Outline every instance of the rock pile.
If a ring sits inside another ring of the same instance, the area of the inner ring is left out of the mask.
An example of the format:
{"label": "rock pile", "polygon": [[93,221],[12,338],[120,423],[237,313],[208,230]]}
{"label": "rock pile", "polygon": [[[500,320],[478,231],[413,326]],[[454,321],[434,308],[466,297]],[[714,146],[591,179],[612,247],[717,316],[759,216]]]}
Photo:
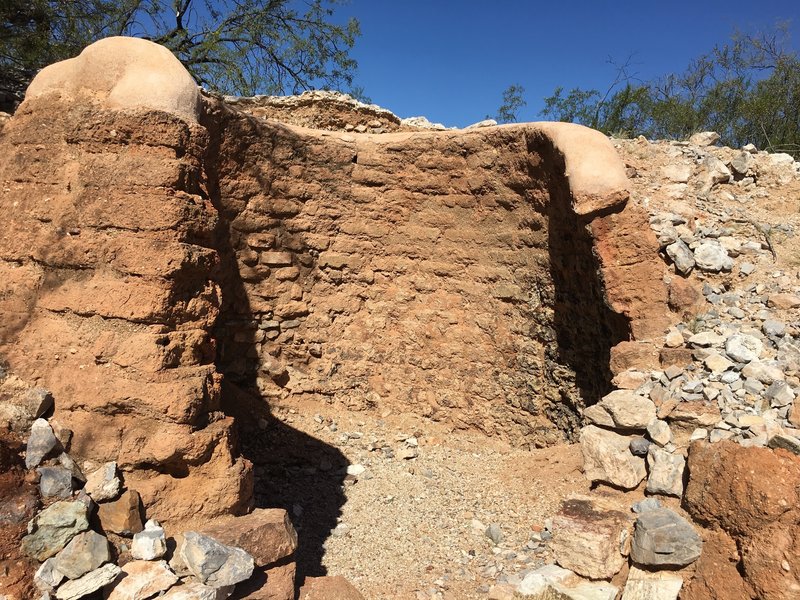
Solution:
{"label": "rock pile", "polygon": [[77,465],[66,450],[71,441],[67,432],[42,418],[38,418],[32,423],[25,459],[26,466],[38,475],[40,494],[46,506],[28,523],[28,534],[21,539],[21,551],[39,564],[33,580],[43,599],[78,600],[102,590],[108,600],[132,600],[157,596],[177,600],[217,600],[234,595],[238,598],[289,600],[295,599],[295,565],[293,557],[297,546],[297,536],[286,512],[279,509],[260,509],[242,517],[228,517],[198,531],[185,531],[169,538],[158,521],[146,518],[139,494],[127,486],[115,463]]}

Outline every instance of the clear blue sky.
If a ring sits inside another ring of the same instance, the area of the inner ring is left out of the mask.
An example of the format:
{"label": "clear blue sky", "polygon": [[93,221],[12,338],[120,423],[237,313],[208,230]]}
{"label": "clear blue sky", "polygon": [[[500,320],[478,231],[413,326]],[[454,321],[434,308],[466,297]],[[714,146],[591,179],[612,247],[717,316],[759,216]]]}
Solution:
{"label": "clear blue sky", "polygon": [[360,20],[362,32],[352,55],[360,62],[356,81],[373,101],[403,117],[422,115],[447,125],[464,126],[496,113],[504,88],[515,82],[525,87],[527,105],[520,113],[520,120],[536,120],[546,98],[556,86],[606,89],[617,70],[606,62],[609,57],[621,63],[633,54],[633,69],[643,80],[683,70],[693,58],[728,40],[735,29],[750,32],[770,28],[778,21],[792,21],[792,48],[800,49],[800,0],[664,0],[658,1],[550,0],[545,2],[517,0],[350,0],[349,4],[337,10],[337,17],[354,16]]}

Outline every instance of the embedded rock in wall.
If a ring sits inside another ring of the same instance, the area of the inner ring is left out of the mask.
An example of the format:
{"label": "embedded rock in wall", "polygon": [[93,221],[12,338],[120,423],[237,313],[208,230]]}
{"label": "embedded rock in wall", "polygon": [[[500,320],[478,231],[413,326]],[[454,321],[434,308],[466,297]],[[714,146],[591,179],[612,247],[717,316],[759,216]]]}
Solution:
{"label": "embedded rock in wall", "polygon": [[245,510],[251,499],[249,465],[234,454],[230,420],[220,413],[220,377],[214,366],[214,345],[208,334],[219,312],[219,289],[210,274],[218,259],[215,247],[216,212],[201,188],[203,156],[208,134],[198,123],[199,91],[178,61],[166,49],[142,40],[111,38],[90,46],[79,57],[45,68],[31,85],[25,102],[1,133],[0,150],[5,159],[0,167],[0,202],[4,215],[4,233],[0,238],[0,355],[16,374],[53,392],[57,421],[75,433],[72,455],[101,462],[116,461],[129,488],[138,490],[149,507],[156,505],[159,518],[170,521]]}

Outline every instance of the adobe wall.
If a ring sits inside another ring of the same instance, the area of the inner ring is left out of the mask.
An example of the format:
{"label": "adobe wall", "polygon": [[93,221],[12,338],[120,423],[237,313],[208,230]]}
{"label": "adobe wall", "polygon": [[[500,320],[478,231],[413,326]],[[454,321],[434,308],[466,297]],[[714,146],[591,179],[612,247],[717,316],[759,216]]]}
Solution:
{"label": "adobe wall", "polygon": [[[0,252],[0,358],[19,377],[52,390],[58,422],[74,431],[74,457],[118,461],[127,481],[163,521],[178,522],[246,511],[252,500],[252,466],[238,455],[232,419],[309,398],[360,409],[411,411],[523,445],[542,446],[570,439],[580,424],[580,409],[608,390],[615,353],[631,361],[652,352],[648,340],[663,334],[666,305],[655,241],[641,210],[629,202],[623,166],[605,136],[585,128],[563,124],[529,124],[464,131],[363,134],[311,130],[257,118],[200,95],[192,83],[174,75],[159,83],[157,94],[131,85],[143,73],[176,65],[150,42],[114,38],[91,46],[79,58],[47,68],[35,81],[24,104],[0,133],[0,203],[4,216]],[[124,45],[120,68],[106,76],[117,43]]]}

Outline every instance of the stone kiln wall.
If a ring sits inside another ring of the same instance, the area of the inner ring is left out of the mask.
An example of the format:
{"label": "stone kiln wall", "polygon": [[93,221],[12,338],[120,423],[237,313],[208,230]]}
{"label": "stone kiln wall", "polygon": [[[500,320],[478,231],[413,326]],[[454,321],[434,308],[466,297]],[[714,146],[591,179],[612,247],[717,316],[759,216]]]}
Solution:
{"label": "stone kiln wall", "polygon": [[[648,244],[643,216],[621,200],[602,214],[576,215],[561,153],[541,131],[527,126],[474,131],[376,135],[328,134],[260,121],[218,106],[210,118],[220,122],[216,194],[231,235],[222,297],[236,298],[224,308],[218,331],[221,371],[244,386],[256,386],[266,397],[290,402],[300,396],[340,401],[351,407],[407,410],[504,437],[517,444],[548,445],[568,438],[578,425],[580,408],[599,399],[610,388],[610,347],[631,337],[631,320],[642,331],[641,298],[607,297],[601,268],[618,280],[648,277],[659,267],[641,249]],[[605,255],[600,257],[594,237],[603,238]],[[631,243],[628,237],[645,237],[642,243]],[[621,262],[619,248],[631,256]],[[658,286],[643,286],[656,296]],[[620,241],[604,241],[620,233]]]}
{"label": "stone kiln wall", "polygon": [[201,99],[196,87],[170,52],[143,40],[115,38],[89,46],[78,58],[46,68],[32,84],[25,102],[0,133],[0,195],[5,231],[0,243],[0,355],[5,366],[31,384],[49,388],[55,400],[54,422],[75,432],[71,453],[80,459],[116,460],[130,489],[136,489],[151,512],[170,524],[247,511],[253,498],[251,464],[238,456],[231,414],[250,419],[274,405],[310,398],[364,408],[411,411],[504,438],[518,445],[541,446],[572,438],[580,423],[580,411],[608,390],[613,368],[654,357],[651,339],[664,333],[666,304],[655,240],[642,211],[629,202],[623,167],[605,136],[579,126],[545,123],[462,131],[362,134],[304,129],[250,116],[213,99]]}
{"label": "stone kiln wall", "polygon": [[0,357],[19,377],[50,389],[55,399],[57,422],[74,432],[73,455],[102,462],[115,460],[126,475],[126,485],[140,492],[145,503],[166,520],[246,511],[253,493],[249,464],[235,455],[231,420],[221,412],[221,378],[214,365],[215,349],[208,333],[219,312],[219,290],[210,275],[218,255],[212,247],[218,215],[201,190],[202,157],[208,140],[204,129],[179,117],[151,110],[120,111],[101,108],[86,102],[67,103],[50,95],[26,101],[2,133],[0,175],[4,231],[0,241]]}

